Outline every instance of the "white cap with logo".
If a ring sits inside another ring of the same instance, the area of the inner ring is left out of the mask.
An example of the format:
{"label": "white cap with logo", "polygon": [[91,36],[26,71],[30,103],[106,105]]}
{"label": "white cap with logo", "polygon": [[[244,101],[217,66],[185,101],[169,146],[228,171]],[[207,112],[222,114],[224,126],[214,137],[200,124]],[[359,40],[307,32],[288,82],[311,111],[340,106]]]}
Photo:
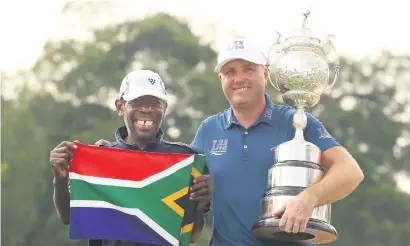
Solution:
{"label": "white cap with logo", "polygon": [[238,39],[233,39],[226,42],[222,46],[219,52],[217,62],[218,63],[214,70],[217,74],[223,66],[230,61],[238,59],[242,59],[250,62],[256,64],[263,65],[263,66],[267,65],[267,58],[259,47],[250,41],[244,38],[236,38]]}
{"label": "white cap with logo", "polygon": [[159,74],[154,72],[150,70],[138,70],[140,71],[135,71],[128,73],[122,81],[120,89],[119,98],[123,98],[124,100],[129,101],[133,100],[142,96],[153,96],[163,100],[167,102],[167,95],[164,83],[161,78]]}

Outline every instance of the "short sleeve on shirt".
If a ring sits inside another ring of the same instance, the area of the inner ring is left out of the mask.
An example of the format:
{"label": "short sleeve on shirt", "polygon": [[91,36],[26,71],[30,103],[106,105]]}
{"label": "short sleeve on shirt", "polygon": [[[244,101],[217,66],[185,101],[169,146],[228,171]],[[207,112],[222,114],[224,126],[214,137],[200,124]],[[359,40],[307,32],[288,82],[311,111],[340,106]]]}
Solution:
{"label": "short sleeve on shirt", "polygon": [[336,146],[340,146],[340,144],[336,141],[334,137],[332,137],[322,123],[315,117],[311,114],[306,112],[307,118],[307,126],[305,130],[305,140],[314,144],[319,147],[322,152],[326,151],[328,149]]}
{"label": "short sleeve on shirt", "polygon": [[199,126],[193,141],[191,144],[192,148],[197,152],[195,153],[204,154],[204,142],[203,138],[204,130],[204,122],[201,122],[200,126]]}

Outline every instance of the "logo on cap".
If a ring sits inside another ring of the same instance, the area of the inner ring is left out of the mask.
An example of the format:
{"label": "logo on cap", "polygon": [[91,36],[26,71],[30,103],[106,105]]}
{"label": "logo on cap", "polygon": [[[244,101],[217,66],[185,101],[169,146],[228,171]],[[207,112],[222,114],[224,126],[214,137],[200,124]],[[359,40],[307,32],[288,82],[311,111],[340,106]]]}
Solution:
{"label": "logo on cap", "polygon": [[227,50],[228,51],[236,50],[240,49],[244,49],[244,41],[236,40],[234,41],[230,44],[228,45]]}
{"label": "logo on cap", "polygon": [[148,78],[148,80],[153,86],[156,82],[156,80],[152,78]]}

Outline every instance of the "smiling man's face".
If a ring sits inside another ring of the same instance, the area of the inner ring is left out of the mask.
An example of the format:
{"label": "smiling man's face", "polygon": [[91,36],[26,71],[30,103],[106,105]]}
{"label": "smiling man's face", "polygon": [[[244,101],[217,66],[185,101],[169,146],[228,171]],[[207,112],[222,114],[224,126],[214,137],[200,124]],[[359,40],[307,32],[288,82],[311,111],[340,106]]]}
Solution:
{"label": "smiling man's face", "polygon": [[240,59],[235,59],[225,64],[219,73],[219,78],[222,84],[222,88],[225,95],[230,104],[237,107],[246,106],[251,106],[254,102],[256,98],[259,102],[261,97],[263,98],[267,81],[267,70],[262,66]]}
{"label": "smiling man's face", "polygon": [[116,104],[117,110],[124,119],[125,124],[127,128],[128,134],[128,143],[132,143],[137,144],[146,143],[155,140],[159,129],[162,123],[163,118],[165,114],[167,105],[166,102],[158,98],[151,96],[143,96],[130,101],[118,100]]}

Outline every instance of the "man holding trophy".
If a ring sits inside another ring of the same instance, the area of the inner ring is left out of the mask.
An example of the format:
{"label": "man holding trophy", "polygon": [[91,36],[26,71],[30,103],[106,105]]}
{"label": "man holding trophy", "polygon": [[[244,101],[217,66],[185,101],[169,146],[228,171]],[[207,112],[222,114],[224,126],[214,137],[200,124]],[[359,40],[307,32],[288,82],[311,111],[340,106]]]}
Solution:
{"label": "man holding trophy", "polygon": [[[271,53],[276,56],[267,68],[267,60],[262,51],[246,39],[238,39],[232,40],[220,50],[216,69],[223,91],[231,107],[225,111],[209,117],[201,123],[192,145],[197,152],[205,154],[213,183],[213,202],[214,220],[211,246],[247,246],[260,245],[285,246],[307,244],[320,244],[334,241],[337,237],[336,229],[330,224],[330,204],[344,198],[354,191],[365,177],[354,158],[327,131],[320,121],[304,110],[317,104],[322,93],[331,87],[337,79],[339,68],[335,59],[335,78],[331,86],[327,87],[329,76],[329,66],[326,57],[332,55],[334,48],[329,39],[323,41],[313,36],[303,23],[302,29],[284,41],[280,37]],[[272,83],[281,93],[286,106],[274,105],[265,91],[265,87],[270,79],[269,69],[275,73],[276,84]]]}

